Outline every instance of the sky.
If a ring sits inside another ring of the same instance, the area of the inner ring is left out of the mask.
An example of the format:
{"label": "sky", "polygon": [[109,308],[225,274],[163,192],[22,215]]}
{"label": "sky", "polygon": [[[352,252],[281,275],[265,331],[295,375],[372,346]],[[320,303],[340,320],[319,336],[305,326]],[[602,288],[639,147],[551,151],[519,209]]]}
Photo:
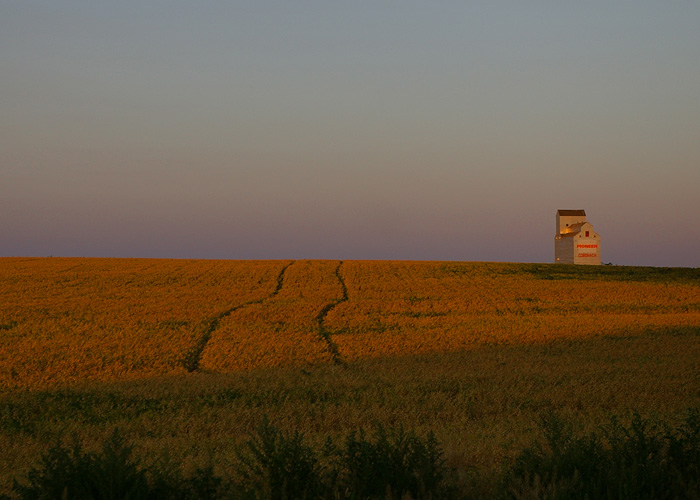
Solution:
{"label": "sky", "polygon": [[601,239],[602,262],[624,265],[700,267],[700,43],[700,1],[413,1],[239,1],[121,0],[117,2],[0,0],[0,256],[57,256],[252,259],[394,259],[529,262],[553,262],[556,209],[584,209]]}

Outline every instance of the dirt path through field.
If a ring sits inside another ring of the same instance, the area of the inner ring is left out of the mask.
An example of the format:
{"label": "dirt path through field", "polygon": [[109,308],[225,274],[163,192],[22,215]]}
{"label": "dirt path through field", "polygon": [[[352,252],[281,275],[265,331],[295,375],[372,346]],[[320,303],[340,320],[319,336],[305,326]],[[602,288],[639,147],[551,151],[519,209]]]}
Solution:
{"label": "dirt path through field", "polygon": [[342,297],[327,304],[323,308],[316,317],[319,333],[328,345],[329,351],[331,353],[334,364],[344,364],[343,360],[337,345],[331,338],[332,332],[324,326],[324,321],[329,312],[337,306],[349,299],[347,287],[340,273],[340,269],[344,261],[340,260],[335,270],[335,274],[342,288]]}
{"label": "dirt path through field", "polygon": [[276,288],[267,297],[242,303],[230,308],[211,318],[206,322],[206,326],[199,340],[195,345],[185,356],[182,361],[183,366],[191,373],[199,369],[202,354],[212,335],[217,329],[223,319],[229,316],[236,311],[255,304],[259,304],[276,296],[282,288],[284,279],[285,272],[295,262],[293,260],[282,268],[277,278]]}
{"label": "dirt path through field", "polygon": [[200,360],[201,370],[221,372],[227,372],[277,366],[309,366],[321,363],[341,363],[340,354],[332,341],[324,323],[325,315],[345,298],[343,281],[339,277],[339,261],[321,260],[300,260],[288,269],[284,276],[284,285],[273,299],[243,308],[223,319],[201,353]]}

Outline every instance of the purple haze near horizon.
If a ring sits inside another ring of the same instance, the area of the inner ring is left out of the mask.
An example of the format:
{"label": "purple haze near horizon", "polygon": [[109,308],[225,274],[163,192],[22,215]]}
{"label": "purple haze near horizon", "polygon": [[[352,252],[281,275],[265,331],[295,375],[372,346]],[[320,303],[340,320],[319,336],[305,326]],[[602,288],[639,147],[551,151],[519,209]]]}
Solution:
{"label": "purple haze near horizon", "polygon": [[700,160],[700,3],[651,1],[589,2],[299,2],[127,1],[103,2],[5,1],[0,10],[0,256],[111,256],[115,257],[401,259],[552,262],[556,209],[583,207],[603,242],[602,261],[625,265],[700,266],[700,230],[697,223]]}

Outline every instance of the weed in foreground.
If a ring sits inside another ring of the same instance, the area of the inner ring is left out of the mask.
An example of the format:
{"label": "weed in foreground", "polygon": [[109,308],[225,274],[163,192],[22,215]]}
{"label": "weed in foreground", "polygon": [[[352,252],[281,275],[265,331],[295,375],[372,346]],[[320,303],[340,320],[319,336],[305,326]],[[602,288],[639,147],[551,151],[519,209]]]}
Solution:
{"label": "weed in foreground", "polygon": [[296,498],[319,498],[322,490],[322,473],[317,454],[304,442],[303,435],[298,432],[286,434],[270,424],[266,417],[256,430],[255,434],[246,442],[245,450],[239,454],[240,463],[239,471],[244,484],[243,488],[249,497],[276,500]]}
{"label": "weed in foreground", "polygon": [[362,431],[348,435],[343,446],[337,447],[329,439],[319,451],[308,445],[301,433],[284,433],[264,419],[239,452],[236,477],[223,478],[215,475],[212,467],[197,470],[192,477],[183,478],[177,469],[155,465],[145,466],[132,456],[132,447],[127,445],[117,431],[105,442],[101,453],[85,453],[76,440],[68,448],[58,443],[42,457],[40,464],[28,473],[26,485],[15,481],[13,488],[14,497],[0,497],[4,500],[15,498],[20,500],[39,499],[111,500],[124,499],[150,499],[199,500],[233,498],[262,500],[327,499],[447,499],[454,490],[447,482],[448,471],[442,458],[442,450],[431,434],[424,440],[412,432],[388,432],[380,428],[371,439]]}
{"label": "weed in foreground", "polygon": [[42,458],[40,466],[31,469],[28,475],[29,484],[25,486],[15,482],[14,489],[20,499],[57,499],[68,498],[72,499],[143,498],[153,498],[150,486],[144,469],[140,467],[137,460],[132,459],[132,448],[126,444],[116,429],[110,439],[105,442],[101,455],[84,452],[76,439],[70,448],[66,448],[59,444],[51,448]]}
{"label": "weed in foreground", "polygon": [[[14,483],[13,496],[2,499],[136,499],[167,498],[177,500],[199,500],[233,498],[262,500],[325,499],[427,499],[474,498],[468,491],[459,491],[453,472],[445,466],[440,445],[430,433],[424,439],[411,432],[378,430],[370,437],[362,431],[350,433],[339,447],[329,440],[319,449],[308,445],[301,433],[284,433],[264,419],[240,451],[236,477],[217,477],[211,466],[197,471],[191,477],[183,478],[177,468],[154,465],[145,467],[132,454],[132,449],[116,431],[105,443],[101,453],[85,453],[75,439],[71,446],[57,445],[49,450],[27,476],[27,484]],[[700,410],[689,410],[681,425],[674,427],[635,415],[627,426],[613,418],[596,433],[577,435],[572,424],[553,414],[547,415],[541,420],[545,438],[524,450],[504,471],[499,492],[493,491],[493,498],[512,499],[700,499]]]}
{"label": "weed in foreground", "polygon": [[13,487],[14,497],[0,496],[0,500],[16,499],[21,500],[144,500],[148,499],[195,500],[208,500],[224,498],[226,493],[222,479],[214,475],[212,467],[197,469],[189,479],[182,478],[177,468],[165,466],[144,466],[133,455],[133,449],[116,430],[104,444],[101,453],[85,452],[76,438],[68,448],[59,443],[47,451],[38,466],[31,469],[27,476],[27,484],[21,484],[15,479]]}
{"label": "weed in foreground", "polygon": [[502,494],[504,498],[579,499],[613,498],[618,499],[700,499],[700,413],[696,410],[689,410],[684,422],[676,429],[635,414],[627,427],[614,418],[602,428],[600,434],[577,436],[571,424],[554,415],[545,416],[541,423],[546,439],[522,452],[504,478]]}
{"label": "weed in foreground", "polygon": [[407,494],[412,498],[431,498],[439,492],[448,493],[443,487],[447,472],[441,449],[431,432],[424,441],[413,433],[406,433],[401,429],[390,434],[380,426],[373,440],[368,440],[364,432],[352,433],[347,438],[342,455],[344,467],[345,481],[351,491],[359,498],[381,498],[388,490],[397,498],[404,498]]}

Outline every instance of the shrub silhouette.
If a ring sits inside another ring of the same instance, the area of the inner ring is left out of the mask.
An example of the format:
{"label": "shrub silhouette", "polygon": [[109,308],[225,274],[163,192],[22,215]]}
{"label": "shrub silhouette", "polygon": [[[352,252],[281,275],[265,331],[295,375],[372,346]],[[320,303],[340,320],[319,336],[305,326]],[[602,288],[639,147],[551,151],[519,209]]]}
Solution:
{"label": "shrub silhouette", "polygon": [[116,429],[111,436],[104,444],[102,454],[84,453],[76,438],[71,448],[64,448],[60,443],[50,449],[42,458],[40,467],[32,468],[28,474],[29,485],[24,486],[15,482],[14,489],[21,499],[62,499],[67,498],[79,500],[143,499],[154,498],[147,479],[145,470],[139,467],[138,461],[132,458],[132,447],[126,445]]}
{"label": "shrub silhouette", "polygon": [[[70,447],[65,447],[59,442],[44,454],[38,466],[31,469],[27,476],[27,484],[21,484],[15,479],[13,488],[16,498],[23,500],[140,500],[144,499],[205,500],[220,498],[226,492],[221,478],[215,477],[211,467],[196,470],[192,478],[183,479],[177,471],[164,467],[144,467],[133,456],[133,447],[126,444],[116,428],[110,438],[104,443],[101,453],[84,452],[76,438]],[[4,500],[11,497],[0,496]]]}
{"label": "shrub silhouette", "polygon": [[240,454],[240,475],[244,482],[243,492],[249,497],[276,500],[286,499],[341,498],[356,499],[395,498],[400,499],[409,494],[412,499],[441,498],[449,491],[444,482],[447,471],[440,446],[431,432],[424,441],[414,433],[407,433],[400,429],[394,432],[388,432],[381,426],[370,439],[363,430],[349,434],[345,440],[344,447],[337,448],[329,439],[321,452],[316,452],[304,442],[304,435],[299,433],[287,434],[272,426],[266,418],[247,443],[244,452]]}
{"label": "shrub silhouette", "polygon": [[502,493],[505,498],[587,499],[598,498],[633,499],[700,499],[700,415],[697,410],[690,410],[681,426],[674,429],[635,414],[627,427],[614,418],[602,428],[600,435],[595,434],[576,436],[572,426],[554,415],[547,415],[541,423],[545,436],[545,441],[523,451],[505,476]]}
{"label": "shrub silhouette", "polygon": [[272,500],[301,499],[317,498],[321,491],[321,468],[316,453],[304,443],[303,435],[298,432],[291,434],[284,433],[269,423],[266,416],[257,428],[254,435],[246,442],[245,449],[239,456],[240,463],[239,472],[245,484],[245,493],[254,498],[264,498]]}
{"label": "shrub silhouette", "polygon": [[346,440],[341,462],[345,469],[342,473],[351,498],[383,498],[388,493],[395,498],[403,498],[407,493],[414,499],[430,497],[440,491],[446,470],[441,450],[432,432],[424,442],[415,433],[406,433],[401,429],[389,434],[383,427],[379,427],[374,438],[370,441],[362,430],[357,433],[351,433]]}
{"label": "shrub silhouette", "polygon": [[[24,484],[14,481],[13,492],[16,499],[131,500],[151,499],[200,500],[231,498],[282,500],[306,499],[430,499],[469,498],[469,491],[458,492],[455,477],[446,465],[441,447],[431,432],[424,439],[415,433],[378,427],[370,436],[363,430],[350,433],[337,446],[329,438],[321,449],[310,446],[300,432],[286,433],[275,427],[265,418],[238,452],[237,476],[218,477],[211,466],[197,470],[192,477],[182,478],[178,468],[161,465],[144,466],[133,455],[133,449],[116,430],[105,442],[100,452],[85,452],[76,438],[69,447],[59,443],[44,454],[39,464],[30,470]],[[499,491],[493,493],[502,498],[535,499],[700,499],[700,411],[689,410],[683,422],[675,428],[635,414],[627,426],[614,417],[596,433],[578,435],[571,423],[553,414],[546,415],[542,420],[543,439],[523,451],[504,471]]]}

